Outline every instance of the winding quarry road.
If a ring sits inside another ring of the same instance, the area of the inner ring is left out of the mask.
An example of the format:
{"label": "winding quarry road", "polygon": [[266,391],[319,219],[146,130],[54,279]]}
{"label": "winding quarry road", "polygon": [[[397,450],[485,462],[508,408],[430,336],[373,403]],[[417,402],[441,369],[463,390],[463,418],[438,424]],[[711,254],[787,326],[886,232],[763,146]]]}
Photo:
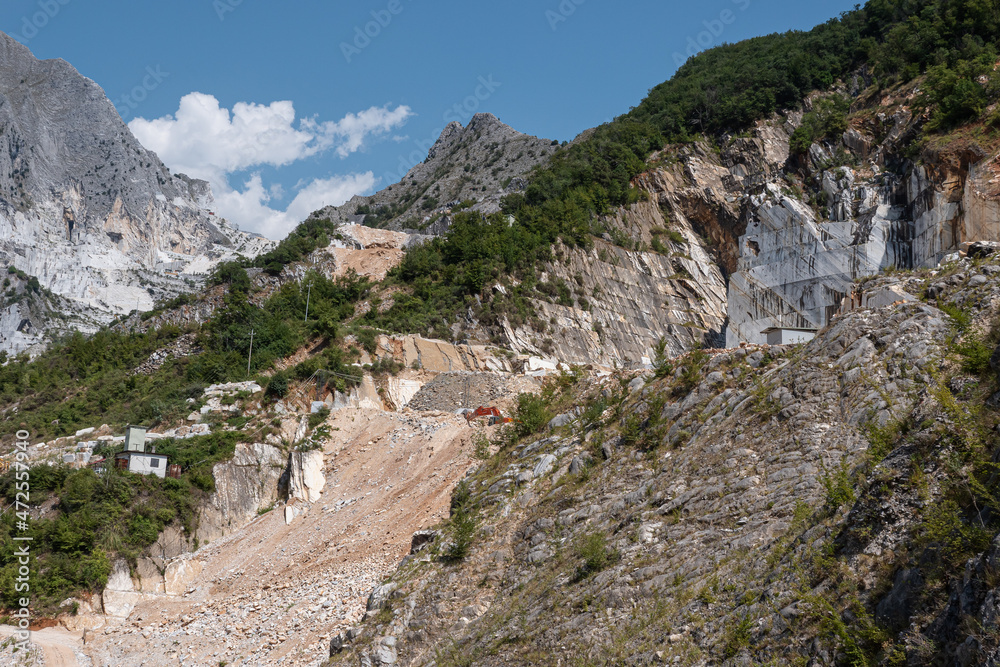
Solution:
{"label": "winding quarry road", "polygon": [[[75,667],[79,665],[76,655],[76,650],[83,648],[82,638],[61,628],[53,627],[32,632],[31,639],[33,644],[43,651],[45,667]],[[4,640],[16,633],[16,628],[6,625],[0,625],[0,639]]]}

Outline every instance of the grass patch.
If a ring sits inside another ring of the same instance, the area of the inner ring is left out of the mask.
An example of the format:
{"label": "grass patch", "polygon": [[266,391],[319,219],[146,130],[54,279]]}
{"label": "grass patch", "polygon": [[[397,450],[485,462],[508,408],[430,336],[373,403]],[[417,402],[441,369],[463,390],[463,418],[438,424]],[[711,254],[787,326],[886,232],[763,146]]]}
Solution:
{"label": "grass patch", "polygon": [[680,364],[681,372],[676,382],[673,387],[673,393],[675,397],[682,397],[688,395],[697,385],[701,379],[703,369],[709,358],[706,352],[699,350],[695,350],[687,355]]}
{"label": "grass patch", "polygon": [[451,535],[451,541],[443,555],[443,560],[450,563],[457,563],[462,561],[469,555],[478,527],[478,508],[473,501],[467,483],[463,480],[454,490],[451,502],[451,516],[449,524]]}
{"label": "grass patch", "polygon": [[751,642],[753,626],[753,620],[750,616],[746,616],[736,624],[728,627],[723,639],[723,654],[726,659],[734,658],[741,650],[751,647]]}
{"label": "grass patch", "polygon": [[577,546],[577,555],[583,561],[577,570],[575,580],[580,581],[604,570],[620,560],[620,554],[609,546],[607,536],[602,532],[596,531],[585,534],[581,537]]}
{"label": "grass patch", "polygon": [[865,427],[864,432],[869,444],[867,455],[871,464],[876,465],[884,459],[894,448],[902,432],[902,424],[896,420],[889,420],[883,426],[873,420]]}
{"label": "grass patch", "polygon": [[854,482],[847,460],[843,460],[837,467],[832,470],[823,469],[824,473],[821,477],[820,481],[825,491],[825,501],[827,509],[832,513],[836,513],[843,505],[853,503],[855,499]]}

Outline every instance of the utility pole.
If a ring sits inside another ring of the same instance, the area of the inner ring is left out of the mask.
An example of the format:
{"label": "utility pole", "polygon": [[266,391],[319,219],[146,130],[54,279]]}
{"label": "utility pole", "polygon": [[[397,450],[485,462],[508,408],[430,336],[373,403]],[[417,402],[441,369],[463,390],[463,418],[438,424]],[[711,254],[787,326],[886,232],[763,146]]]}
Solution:
{"label": "utility pole", "polygon": [[249,377],[250,373],[252,354],[253,339],[255,332],[252,328],[250,339],[250,346],[248,358],[247,377]]}
{"label": "utility pole", "polygon": [[308,319],[309,306],[310,302],[311,294],[311,283],[308,285],[307,300],[304,323],[307,323]]}

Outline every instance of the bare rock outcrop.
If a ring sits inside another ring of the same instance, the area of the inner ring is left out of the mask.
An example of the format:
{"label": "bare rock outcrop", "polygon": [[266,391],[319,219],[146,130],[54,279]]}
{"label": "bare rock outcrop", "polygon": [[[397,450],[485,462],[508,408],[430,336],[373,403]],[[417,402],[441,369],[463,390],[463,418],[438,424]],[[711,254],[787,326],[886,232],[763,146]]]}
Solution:
{"label": "bare rock outcrop", "polygon": [[[169,173],[157,156],[139,145],[100,87],[62,60],[38,61],[27,48],[5,34],[0,35],[0,261],[38,279],[40,285],[107,323],[115,315],[136,309],[149,310],[156,299],[168,298],[191,288],[178,273],[191,266],[204,273],[217,260],[254,247],[253,237],[211,217],[203,208],[211,203],[211,192],[205,183]],[[23,343],[7,329],[0,331],[15,349]]]}
{"label": "bare rock outcrop", "polygon": [[105,615],[120,618],[128,618],[137,603],[143,599],[143,594],[136,591],[130,574],[128,563],[124,560],[119,559],[113,563],[112,570],[102,595],[102,604]]}
{"label": "bare rock outcrop", "polygon": [[602,221],[608,232],[594,240],[592,249],[555,247],[556,260],[540,268],[539,282],[552,291],[552,298],[532,300],[537,315],[526,323],[505,322],[502,336],[505,346],[520,353],[553,358],[568,364],[594,364],[606,367],[638,368],[652,363],[656,342],[665,338],[667,354],[678,355],[701,346],[718,347],[725,341],[727,289],[725,275],[712,244],[724,241],[727,227],[718,226],[710,237],[697,220],[690,219],[678,193],[690,184],[678,164],[657,167],[637,178],[634,184],[646,194],[646,200],[614,212]]}
{"label": "bare rock outcrop", "polygon": [[309,451],[294,451],[289,454],[288,470],[289,474],[288,491],[290,499],[296,499],[311,503],[317,502],[321,498],[326,482],[323,470],[324,462],[324,454],[322,450],[313,450]]}
{"label": "bare rock outcrop", "polygon": [[241,528],[254,519],[259,511],[277,503],[279,495],[279,481],[285,472],[287,459],[279,449],[271,445],[242,443],[237,446],[232,460],[226,463],[217,464],[213,469],[216,489],[205,506],[200,510],[196,535],[200,544],[212,542]]}

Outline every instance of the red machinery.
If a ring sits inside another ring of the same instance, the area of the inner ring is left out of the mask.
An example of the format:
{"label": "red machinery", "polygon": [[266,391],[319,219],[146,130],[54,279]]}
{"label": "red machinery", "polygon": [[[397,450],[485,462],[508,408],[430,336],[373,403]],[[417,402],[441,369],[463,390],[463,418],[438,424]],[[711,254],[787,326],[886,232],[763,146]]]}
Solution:
{"label": "red machinery", "polygon": [[488,417],[488,425],[491,426],[498,424],[510,423],[514,421],[513,419],[504,417],[496,407],[487,407],[481,406],[475,410],[467,412],[465,416],[470,426],[473,425],[474,420],[483,417]]}

